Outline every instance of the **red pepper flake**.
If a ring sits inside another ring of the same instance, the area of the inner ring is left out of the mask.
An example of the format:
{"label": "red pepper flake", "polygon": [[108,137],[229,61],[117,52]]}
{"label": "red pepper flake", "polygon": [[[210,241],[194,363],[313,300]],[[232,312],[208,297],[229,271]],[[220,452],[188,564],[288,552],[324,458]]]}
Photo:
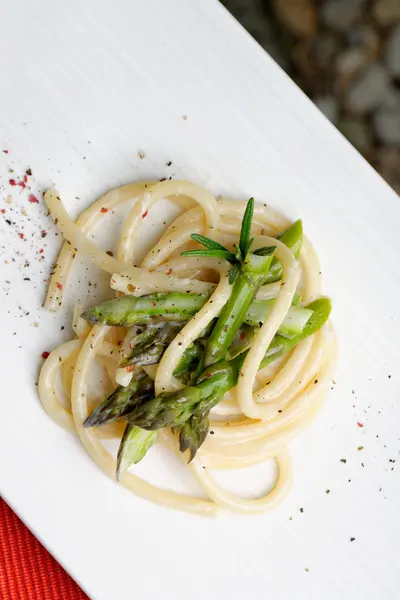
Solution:
{"label": "red pepper flake", "polygon": [[20,233],[19,235],[20,239],[24,239],[24,237],[25,237],[23,233]]}
{"label": "red pepper flake", "polygon": [[10,153],[9,152],[8,150],[3,149],[3,153],[6,154]]}
{"label": "red pepper flake", "polygon": [[23,189],[27,188],[26,187],[26,185],[24,181],[20,181],[16,184],[19,186]]}
{"label": "red pepper flake", "polygon": [[153,307],[156,307],[157,306],[156,302],[152,302]]}
{"label": "red pepper flake", "polygon": [[146,210],[141,216],[142,220],[143,219],[148,215],[148,210]]}
{"label": "red pepper flake", "polygon": [[44,251],[44,250],[42,247],[39,251],[40,254],[41,252],[41,255]]}
{"label": "red pepper flake", "polygon": [[102,213],[106,213],[108,212],[108,208],[104,207],[102,207],[100,212]]}
{"label": "red pepper flake", "polygon": [[245,337],[245,333],[243,332],[241,332],[239,338],[240,336],[240,340],[243,340]]}
{"label": "red pepper flake", "polygon": [[39,201],[36,197],[35,195],[31,194],[30,194],[28,199],[30,203],[39,203]]}
{"label": "red pepper flake", "polygon": [[5,209],[1,209],[1,213],[4,214],[5,214],[6,210]]}
{"label": "red pepper flake", "polygon": [[172,268],[171,268],[167,271],[167,275],[171,275],[172,273]]}
{"label": "red pepper flake", "polygon": [[41,356],[43,359],[47,359],[50,353],[46,351],[44,351],[41,355]]}
{"label": "red pepper flake", "polygon": [[61,291],[63,286],[58,281],[56,284],[57,289]]}
{"label": "red pepper flake", "polygon": [[364,426],[364,424],[360,422],[357,422],[357,426],[360,428],[363,428]]}
{"label": "red pepper flake", "polygon": [[9,183],[11,186],[16,186],[17,184],[15,180],[16,179],[11,179],[10,178]]}
{"label": "red pepper flake", "polygon": [[28,177],[26,173],[23,177],[23,182],[26,183],[28,182]]}

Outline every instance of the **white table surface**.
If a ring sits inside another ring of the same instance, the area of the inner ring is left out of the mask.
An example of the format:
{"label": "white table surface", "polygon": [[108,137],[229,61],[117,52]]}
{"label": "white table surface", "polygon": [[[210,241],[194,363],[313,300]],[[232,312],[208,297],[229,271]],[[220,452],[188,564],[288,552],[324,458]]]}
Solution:
{"label": "white table surface", "polygon": [[[2,383],[0,433],[0,491],[16,512],[93,599],[210,600],[269,597],[275,600],[396,600],[399,596],[399,468],[400,431],[399,390],[399,345],[400,203],[396,195],[216,0],[69,0],[20,1],[0,5],[0,143],[9,153],[0,153],[0,201],[2,208],[9,193],[9,167],[17,173],[31,165],[35,194],[55,182],[74,215],[104,190],[135,179],[170,175],[192,179],[219,193],[265,200],[294,219],[301,217],[321,257],[327,292],[332,295],[341,351],[337,383],[318,422],[293,445],[296,478],[291,496],[275,511],[252,519],[229,516],[209,520],[163,509],[135,497],[103,476],[73,437],[59,430],[45,415],[38,402],[34,383],[38,366],[38,353],[61,342],[60,323],[69,322],[70,312],[55,318],[41,311],[45,275],[56,255],[57,237],[46,240],[46,258],[40,266],[37,254],[41,241],[36,234],[46,216],[41,205],[26,205],[30,221],[20,214],[27,196],[12,189],[14,203],[6,207],[17,227],[10,227],[1,215],[1,253],[6,257],[19,250],[15,264],[0,264],[1,310],[0,374]],[[25,260],[31,261],[31,283],[23,282]],[[18,228],[23,225],[27,233],[36,233],[24,243],[18,237]]]}

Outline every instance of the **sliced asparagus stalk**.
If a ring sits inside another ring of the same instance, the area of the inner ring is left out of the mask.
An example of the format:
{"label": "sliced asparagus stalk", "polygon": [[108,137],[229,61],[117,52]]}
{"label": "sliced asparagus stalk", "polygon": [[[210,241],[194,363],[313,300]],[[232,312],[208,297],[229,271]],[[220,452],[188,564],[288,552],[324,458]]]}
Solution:
{"label": "sliced asparagus stalk", "polygon": [[85,310],[81,317],[91,322],[100,322],[104,324],[117,326],[144,325],[161,320],[185,322],[197,313],[209,297],[202,294],[186,294],[179,292],[164,293],[162,292],[140,297],[128,296],[123,296],[109,300],[97,306]]}
{"label": "sliced asparagus stalk", "polygon": [[[298,259],[301,251],[303,240],[303,228],[301,220],[298,220],[283,232],[276,237],[291,250],[295,258]],[[272,283],[281,279],[282,275],[282,267],[278,259],[274,258],[269,271],[266,283]]]}
{"label": "sliced asparagus stalk", "polygon": [[243,321],[249,307],[260,286],[265,282],[272,260],[275,247],[270,247],[268,255],[267,253],[263,256],[258,256],[254,254],[247,254],[243,262],[233,287],[231,295],[221,312],[214,328],[208,341],[205,352],[205,365],[207,366],[224,358],[229,347],[232,343],[239,328]]}
{"label": "sliced asparagus stalk", "polygon": [[[278,331],[279,334],[286,337],[292,337],[300,333],[311,316],[312,311],[306,308],[299,306],[292,306],[289,310],[285,318],[281,324]],[[261,326],[267,318],[274,304],[275,300],[267,300],[263,301],[259,300],[254,300],[248,309],[244,318],[245,323],[254,327],[257,326]]]}
{"label": "sliced asparagus stalk", "polygon": [[121,476],[132,464],[136,464],[141,461],[155,441],[157,436],[157,431],[148,431],[139,428],[133,425],[127,424],[122,437],[118,451],[117,458],[116,478],[118,482]]}

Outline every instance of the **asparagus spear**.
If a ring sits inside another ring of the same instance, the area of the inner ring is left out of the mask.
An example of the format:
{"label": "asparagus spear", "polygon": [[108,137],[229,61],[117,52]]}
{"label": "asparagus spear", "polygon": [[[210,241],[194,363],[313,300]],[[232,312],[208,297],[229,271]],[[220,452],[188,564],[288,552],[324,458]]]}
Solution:
{"label": "asparagus spear", "polygon": [[158,363],[166,348],[176,336],[183,326],[183,323],[171,323],[168,322],[155,325],[150,325],[140,334],[134,338],[134,345],[129,355],[120,362],[119,367],[125,367],[132,364],[139,366],[146,366]]}
{"label": "asparagus spear", "polygon": [[[165,343],[169,337],[168,332],[172,334],[174,328],[162,327],[170,323],[178,331],[188,319],[192,317],[204,305],[208,298],[206,295],[177,293],[165,294],[163,300],[153,307],[154,295],[140,297],[143,302],[140,306],[140,311],[136,312],[136,303],[137,299],[130,296],[115,298],[85,311],[82,315],[88,320],[98,320],[110,325],[127,325],[128,322],[148,326],[146,330],[135,338],[135,352],[133,353],[135,360],[129,361],[138,364],[154,364],[159,361],[139,363],[142,350],[146,355],[152,339],[157,344]],[[294,299],[292,308],[282,324],[280,333],[290,335],[298,333],[306,322],[309,312],[304,308],[298,305],[300,298],[298,294]],[[254,326],[259,326],[267,317],[276,299],[264,300],[255,299],[250,305],[243,319],[245,323]],[[166,303],[174,305],[174,313],[163,312]],[[125,309],[121,311],[121,301],[126,298],[132,299],[133,303],[129,300],[126,304]],[[144,303],[148,306],[150,300],[152,313],[145,314]],[[149,360],[143,356],[144,361]],[[166,296],[171,296],[170,300]]]}
{"label": "asparagus spear", "polygon": [[117,460],[116,478],[118,482],[123,473],[133,464],[139,463],[156,440],[157,432],[153,431],[150,432],[139,428],[133,425],[127,424],[118,449]]}
{"label": "asparagus spear", "polygon": [[[312,311],[306,308],[299,306],[292,306],[289,310],[286,316],[279,327],[278,333],[283,336],[288,337],[292,337],[300,333],[311,316]],[[245,323],[254,327],[259,326],[266,320],[273,306],[275,299],[269,300],[260,300],[254,299],[248,309],[243,320]]]}
{"label": "asparagus spear", "polygon": [[190,457],[188,462],[192,461],[198,449],[204,442],[209,430],[209,410],[204,413],[200,411],[196,411],[183,426],[179,433],[179,444],[180,452],[182,453],[189,449],[190,451]]}
{"label": "asparagus spear", "polygon": [[[303,239],[303,228],[301,220],[297,220],[288,228],[276,237],[291,250],[295,258],[298,259],[301,251]],[[280,280],[282,276],[282,267],[278,259],[274,258],[271,265],[267,278],[267,283],[271,283]]]}
{"label": "asparagus spear", "polygon": [[[231,361],[223,360],[208,367],[200,377],[196,386],[189,386],[177,392],[163,394],[149,401],[143,402],[130,413],[125,416],[128,422],[149,430],[155,430],[166,426],[182,428],[188,419],[198,410],[206,412],[219,402],[224,393],[236,385],[240,370],[248,352],[244,352]],[[325,297],[310,303],[307,308],[313,311],[302,332],[293,338],[285,338],[279,335],[275,335],[259,367],[262,368],[294,347],[300,342],[317,331],[328,320],[331,309],[331,301]]]}
{"label": "asparagus spear", "polygon": [[247,254],[240,269],[239,273],[234,284],[231,295],[221,312],[217,322],[208,341],[205,352],[205,365],[207,366],[222,359],[225,355],[235,336],[243,320],[250,305],[260,286],[265,282],[272,259],[275,247],[271,247],[268,254],[261,256],[253,254]]}
{"label": "asparagus spear", "polygon": [[161,292],[139,297],[129,296],[123,296],[109,300],[97,306],[88,309],[80,316],[91,322],[100,322],[104,324],[117,326],[144,325],[162,320],[187,322],[202,307],[208,298],[206,294],[186,294],[178,292],[174,293]]}
{"label": "asparagus spear", "polygon": [[154,396],[154,383],[143,371],[139,371],[132,379],[128,386],[118,386],[113,393],[94,409],[86,419],[83,424],[85,428],[97,426],[112,422],[130,412],[139,404],[144,401],[149,400]]}
{"label": "asparagus spear", "polygon": [[192,343],[185,351],[177,367],[174,372],[174,376],[187,385],[195,382],[204,369],[204,352],[205,340],[201,338]]}

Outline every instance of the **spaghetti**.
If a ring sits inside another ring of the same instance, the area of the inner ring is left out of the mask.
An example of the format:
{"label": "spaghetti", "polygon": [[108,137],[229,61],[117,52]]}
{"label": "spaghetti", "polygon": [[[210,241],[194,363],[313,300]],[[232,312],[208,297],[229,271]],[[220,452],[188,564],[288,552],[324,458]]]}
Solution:
{"label": "spaghetti", "polygon": [[[258,513],[276,505],[289,490],[292,476],[287,444],[307,427],[321,406],[331,381],[337,353],[335,336],[329,322],[265,368],[259,368],[265,354],[287,315],[298,292],[305,304],[315,301],[321,294],[320,269],[312,245],[304,238],[299,261],[276,236],[290,225],[289,221],[265,205],[255,204],[252,225],[253,244],[256,249],[267,244],[276,247],[275,256],[282,268],[281,280],[263,285],[258,290],[257,299],[273,302],[268,316],[257,330],[240,370],[237,384],[210,412],[210,425],[214,435],[208,436],[188,466],[205,494],[204,499],[164,490],[127,471],[123,473],[120,482],[133,492],[158,504],[205,515],[214,515],[223,507],[237,512]],[[77,252],[90,257],[98,267],[111,275],[111,288],[120,294],[137,297],[160,292],[180,292],[205,295],[204,303],[170,342],[156,366],[142,367],[153,380],[156,397],[184,387],[174,374],[185,353],[219,315],[231,296],[227,260],[199,256],[195,258],[180,256],[181,251],[193,247],[192,234],[209,235],[220,244],[230,247],[238,240],[245,203],[223,199],[217,199],[195,184],[184,181],[131,183],[111,191],[97,201],[74,222],[69,217],[57,192],[50,189],[45,195],[45,201],[52,217],[65,238],[47,293],[45,308],[57,311]],[[116,460],[102,443],[105,438],[122,436],[123,424],[118,420],[104,427],[85,428],[84,423],[90,411],[89,376],[95,361],[102,361],[110,379],[105,395],[119,382],[127,385],[131,376],[127,367],[125,380],[119,362],[121,350],[131,334],[129,330],[97,323],[92,328],[81,318],[79,306],[74,312],[74,330],[77,338],[52,351],[41,369],[38,391],[44,408],[55,422],[69,431],[76,431],[89,454],[106,474],[115,479]],[[260,499],[245,499],[223,489],[212,476],[213,469],[242,469],[273,458],[279,469],[273,489]],[[135,266],[137,253],[137,232],[147,224],[143,218],[160,200],[166,198],[176,204],[181,212],[139,266]],[[124,225],[116,259],[88,240],[88,235],[103,217],[103,213],[125,202],[133,203]],[[165,429],[161,429],[156,440],[178,453],[177,437]],[[56,377],[61,373],[67,403],[63,404],[56,388]]]}

